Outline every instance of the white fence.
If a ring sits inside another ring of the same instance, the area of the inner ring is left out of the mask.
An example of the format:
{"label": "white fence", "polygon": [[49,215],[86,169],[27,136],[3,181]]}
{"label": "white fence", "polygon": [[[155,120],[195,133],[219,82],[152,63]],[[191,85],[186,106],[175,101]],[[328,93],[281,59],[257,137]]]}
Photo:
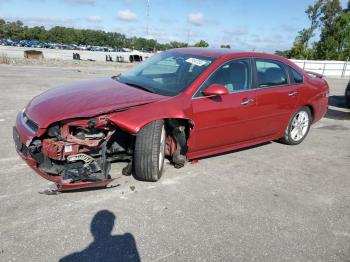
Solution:
{"label": "white fence", "polygon": [[295,63],[300,67],[305,70],[310,71],[324,75],[330,77],[350,77],[350,62],[348,61],[327,61],[305,60],[296,60],[292,59],[291,61]]}

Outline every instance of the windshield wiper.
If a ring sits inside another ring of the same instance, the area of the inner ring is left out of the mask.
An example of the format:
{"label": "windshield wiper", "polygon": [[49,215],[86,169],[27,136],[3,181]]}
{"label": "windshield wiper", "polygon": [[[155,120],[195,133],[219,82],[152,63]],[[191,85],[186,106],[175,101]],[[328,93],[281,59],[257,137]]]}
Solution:
{"label": "windshield wiper", "polygon": [[119,82],[127,85],[132,86],[134,87],[148,92],[155,93],[155,91],[153,89],[145,87],[141,85],[127,81],[124,81],[127,79],[122,79],[122,75],[120,74],[116,75],[118,76],[114,76],[111,78]]}

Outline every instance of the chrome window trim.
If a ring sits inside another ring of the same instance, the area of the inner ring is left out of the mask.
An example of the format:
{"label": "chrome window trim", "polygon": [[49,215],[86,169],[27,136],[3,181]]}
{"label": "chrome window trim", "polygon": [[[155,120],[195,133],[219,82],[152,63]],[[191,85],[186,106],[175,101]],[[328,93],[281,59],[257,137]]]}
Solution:
{"label": "chrome window trim", "polygon": [[[224,63],[207,77],[196,91],[192,97],[192,101],[197,99],[214,97],[213,95],[211,96],[203,96],[195,97],[195,96],[198,92],[204,83],[220,68],[227,63],[231,62],[235,60],[243,59],[247,59],[250,60],[251,67],[255,66],[251,63],[258,59],[266,60],[275,61],[278,63],[282,64],[287,74],[288,79],[288,83],[283,85],[277,85],[273,86],[261,87],[252,88],[245,90],[241,90],[234,92],[230,92],[228,95],[244,92],[248,92],[252,91],[263,90],[281,87],[292,86],[290,87],[297,86],[305,84],[304,83],[305,78],[303,74],[301,74],[303,78],[303,82],[301,83],[292,83],[290,76],[290,69],[285,67],[291,67],[299,73],[299,72],[290,65],[283,62],[279,60],[271,58],[248,57],[247,57],[244,57],[240,58],[235,58]],[[255,74],[251,68],[251,86],[253,86],[253,74]]]}
{"label": "chrome window trim", "polygon": [[[278,87],[290,86],[293,84],[290,77],[290,70],[286,67],[289,66],[289,65],[279,60],[271,58],[267,58],[253,57],[254,65],[256,70],[255,75],[256,73],[256,78],[258,81],[258,74],[257,70],[256,65],[257,60],[265,60],[274,62],[277,64],[282,66],[286,74],[287,78],[287,83],[282,85],[271,86],[263,87],[257,87],[257,89],[260,89]],[[255,83],[258,84],[258,82]]]}
{"label": "chrome window trim", "polygon": [[[290,84],[286,85],[270,86],[266,87],[254,88],[245,90],[241,90],[236,92],[233,92],[226,95],[232,95],[243,92],[248,92],[252,91],[263,90],[275,88],[289,86],[294,86],[293,85],[288,85]],[[192,100],[194,100],[202,98],[206,98],[215,97],[215,95],[211,95],[211,96],[192,97]]]}

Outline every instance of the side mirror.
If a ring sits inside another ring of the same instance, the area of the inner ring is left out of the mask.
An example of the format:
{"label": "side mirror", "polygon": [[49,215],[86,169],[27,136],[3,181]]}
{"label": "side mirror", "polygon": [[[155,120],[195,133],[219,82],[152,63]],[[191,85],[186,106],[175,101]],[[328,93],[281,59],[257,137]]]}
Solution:
{"label": "side mirror", "polygon": [[220,96],[229,94],[228,90],[223,85],[217,84],[213,83],[215,84],[212,84],[206,89],[202,92],[205,96]]}

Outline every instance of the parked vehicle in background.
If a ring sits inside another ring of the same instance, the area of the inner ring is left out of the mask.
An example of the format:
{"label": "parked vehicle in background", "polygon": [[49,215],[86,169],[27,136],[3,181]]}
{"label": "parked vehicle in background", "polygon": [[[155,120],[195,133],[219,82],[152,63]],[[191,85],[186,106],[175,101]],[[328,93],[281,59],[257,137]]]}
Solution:
{"label": "parked vehicle in background", "polygon": [[137,65],[127,73],[114,77],[64,86],[50,90],[32,99],[22,112],[18,114],[13,134],[17,151],[30,167],[46,179],[57,182],[62,190],[102,185],[110,182],[110,163],[118,161],[129,161],[122,174],[133,174],[136,178],[147,181],[158,181],[162,175],[165,156],[178,168],[184,166],[186,161],[279,139],[288,145],[296,145],[302,142],[308,134],[311,124],[321,119],[327,111],[329,90],[327,82],[318,74],[307,73],[290,61],[282,57],[259,53],[235,53],[228,49],[183,48],[170,50],[156,55]]}
{"label": "parked vehicle in background", "polygon": [[345,91],[345,102],[347,107],[350,108],[350,81],[349,81]]}
{"label": "parked vehicle in background", "polygon": [[13,46],[31,48],[41,48],[54,49],[75,50],[80,50],[82,51],[87,50],[91,51],[112,52],[125,52],[123,48],[99,47],[101,46],[89,46],[83,45],[69,44],[57,43],[43,42],[36,40],[20,40],[4,39],[0,39],[0,45],[5,46]]}

